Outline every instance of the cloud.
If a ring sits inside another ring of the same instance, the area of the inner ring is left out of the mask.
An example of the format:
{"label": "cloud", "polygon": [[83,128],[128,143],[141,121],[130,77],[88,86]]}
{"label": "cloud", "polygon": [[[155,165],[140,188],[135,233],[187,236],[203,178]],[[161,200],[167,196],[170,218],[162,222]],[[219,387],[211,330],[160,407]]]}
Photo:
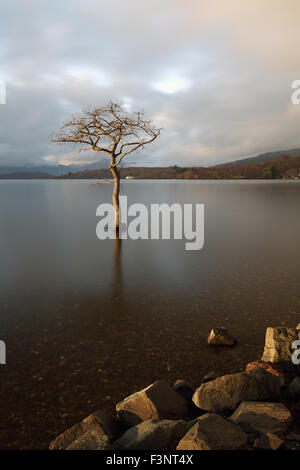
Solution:
{"label": "cloud", "polygon": [[63,165],[70,165],[74,164],[79,165],[87,165],[96,161],[98,161],[97,154],[92,151],[84,151],[80,152],[72,151],[74,152],[69,152],[61,154],[56,155],[52,154],[47,155],[43,157],[43,161],[49,163],[55,163]]}
{"label": "cloud", "polygon": [[163,93],[172,94],[176,93],[180,91],[187,90],[191,85],[189,81],[185,78],[179,74],[175,72],[169,72],[161,77],[158,81],[153,82],[152,87],[157,90]]}
{"label": "cloud", "polygon": [[73,146],[57,147],[48,138],[68,116],[86,106],[102,104],[111,98],[121,102],[128,111],[143,108],[147,115],[164,127],[161,138],[135,159],[142,164],[185,164],[206,165],[276,149],[300,147],[300,106],[291,105],[291,82],[300,78],[300,57],[297,51],[300,5],[299,0],[253,0],[247,3],[236,0],[170,0],[141,2],[137,0],[42,0],[12,0],[0,6],[0,79],[6,82],[6,105],[0,105],[0,164],[40,163],[44,161],[75,163],[82,163],[83,158],[94,162],[95,156],[74,153]]}

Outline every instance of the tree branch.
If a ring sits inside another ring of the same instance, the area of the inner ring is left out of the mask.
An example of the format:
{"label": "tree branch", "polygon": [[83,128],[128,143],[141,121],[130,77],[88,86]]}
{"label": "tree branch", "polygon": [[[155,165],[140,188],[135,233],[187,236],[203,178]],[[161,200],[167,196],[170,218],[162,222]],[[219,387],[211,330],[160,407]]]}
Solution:
{"label": "tree branch", "polygon": [[[72,118],[64,123],[58,133],[51,138],[51,141],[59,144],[66,143],[73,143],[76,147],[79,143],[85,145],[79,149],[79,152],[83,151],[92,150],[106,153],[113,157],[111,164],[111,168],[118,166],[124,157],[152,142],[160,135],[161,128],[156,128],[152,122],[143,118],[143,111],[128,113],[122,108],[120,104],[111,101],[106,105],[86,110],[72,116]],[[131,147],[126,151],[126,147]]]}
{"label": "tree branch", "polygon": [[115,166],[119,165],[119,164],[124,157],[130,154],[139,148],[143,148],[146,145],[150,143],[156,139],[158,135],[154,135],[150,140],[141,142],[139,143],[134,147],[120,156],[121,157],[117,160],[118,161],[111,166]]}

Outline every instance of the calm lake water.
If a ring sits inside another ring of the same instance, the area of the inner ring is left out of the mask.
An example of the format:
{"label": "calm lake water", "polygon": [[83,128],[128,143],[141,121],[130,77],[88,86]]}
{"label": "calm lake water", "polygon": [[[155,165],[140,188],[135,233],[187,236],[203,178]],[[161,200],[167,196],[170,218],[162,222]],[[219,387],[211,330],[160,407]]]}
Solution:
{"label": "calm lake water", "polygon": [[[160,378],[172,381],[182,377],[196,386],[202,376],[212,370],[222,373],[241,370],[248,361],[259,358],[263,349],[265,328],[270,325],[286,325],[294,327],[300,320],[300,182],[267,181],[122,181],[121,193],[128,196],[128,203],[205,203],[205,245],[201,251],[184,251],[184,240],[123,240],[120,247],[112,240],[99,241],[96,236],[96,209],[99,204],[111,201],[112,184],[96,184],[95,180],[47,181],[0,181],[0,239],[1,253],[0,276],[0,338],[7,344],[7,365],[0,366],[1,382],[0,405],[0,448],[46,449],[52,438],[99,407],[111,410],[117,401]],[[211,350],[205,343],[211,327],[225,325],[239,341],[234,349]]]}

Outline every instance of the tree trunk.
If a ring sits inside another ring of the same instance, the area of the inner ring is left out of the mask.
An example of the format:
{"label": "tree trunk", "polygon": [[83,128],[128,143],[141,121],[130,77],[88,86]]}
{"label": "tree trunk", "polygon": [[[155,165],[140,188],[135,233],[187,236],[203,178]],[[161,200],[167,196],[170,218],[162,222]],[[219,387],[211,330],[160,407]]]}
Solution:
{"label": "tree trunk", "polygon": [[119,218],[120,220],[119,211],[119,200],[120,180],[120,175],[119,171],[116,166],[111,166],[110,168],[113,175],[114,182],[113,195],[112,199],[115,211],[115,228],[117,233],[119,233]]}

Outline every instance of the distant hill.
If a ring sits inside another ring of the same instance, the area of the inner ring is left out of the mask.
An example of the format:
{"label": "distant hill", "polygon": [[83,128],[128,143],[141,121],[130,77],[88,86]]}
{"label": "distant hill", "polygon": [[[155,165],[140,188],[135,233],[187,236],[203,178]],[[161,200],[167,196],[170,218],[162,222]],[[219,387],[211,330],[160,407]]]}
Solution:
{"label": "distant hill", "polygon": [[[8,175],[27,174],[26,178],[30,178],[30,175],[36,173],[54,176],[58,176],[65,175],[71,173],[94,170],[104,169],[109,167],[109,159],[106,157],[104,157],[95,162],[86,164],[85,165],[79,164],[64,165],[58,164],[49,164],[33,165],[5,166],[0,166],[0,177]],[[135,162],[131,160],[130,162],[128,161],[126,165],[121,165],[122,167],[135,164]]]}
{"label": "distant hill", "polygon": [[52,179],[56,177],[54,176],[46,173],[40,172],[11,172],[13,173],[1,174],[0,175],[0,179],[4,180],[5,179]]}
{"label": "distant hill", "polygon": [[222,163],[214,166],[215,167],[233,166],[238,165],[242,165],[248,163],[263,163],[269,160],[291,156],[289,157],[300,156],[300,149],[292,149],[290,150],[283,150],[271,152],[269,152],[257,155],[258,156],[249,157],[229,162]]}
{"label": "distant hill", "polygon": [[[42,173],[54,176],[56,176],[70,172],[69,166],[59,165],[41,164],[43,165],[31,165],[9,166],[0,166],[0,176],[10,174],[26,173],[31,174],[38,173]],[[77,169],[73,170],[77,172]]]}
{"label": "distant hill", "polygon": [[[277,158],[274,157],[268,160],[262,162],[258,161],[252,161],[241,164],[213,167],[180,167],[175,165],[167,167],[130,167],[122,168],[120,174],[122,179],[130,176],[137,179],[238,179],[300,179],[300,155],[298,156],[285,156]],[[64,179],[103,179],[112,178],[109,169],[98,169],[63,175],[58,178]]]}

